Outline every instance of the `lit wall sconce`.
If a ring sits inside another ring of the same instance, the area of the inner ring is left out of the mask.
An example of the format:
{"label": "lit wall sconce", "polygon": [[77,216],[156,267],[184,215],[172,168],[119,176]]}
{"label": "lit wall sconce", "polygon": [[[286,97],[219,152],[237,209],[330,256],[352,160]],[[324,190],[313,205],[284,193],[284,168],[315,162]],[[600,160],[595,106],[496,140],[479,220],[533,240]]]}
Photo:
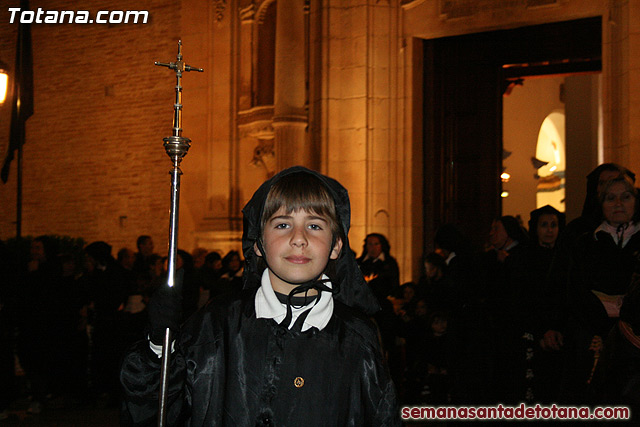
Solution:
{"label": "lit wall sconce", "polygon": [[8,85],[9,81],[8,68],[4,62],[0,61],[0,104],[5,102],[8,91]]}
{"label": "lit wall sconce", "polygon": [[509,192],[508,191],[504,191],[501,193],[501,197],[504,198],[505,198],[509,196]]}
{"label": "lit wall sconce", "polygon": [[510,175],[509,173],[503,172],[501,175],[501,179],[503,183],[505,183],[509,182],[511,176]]}

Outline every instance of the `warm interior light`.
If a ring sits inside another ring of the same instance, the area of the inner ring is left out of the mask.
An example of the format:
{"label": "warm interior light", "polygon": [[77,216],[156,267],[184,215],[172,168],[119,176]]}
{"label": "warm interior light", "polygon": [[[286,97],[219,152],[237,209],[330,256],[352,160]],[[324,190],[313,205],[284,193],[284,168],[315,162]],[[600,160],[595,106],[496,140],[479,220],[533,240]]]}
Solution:
{"label": "warm interior light", "polygon": [[508,182],[510,178],[510,174],[509,174],[505,172],[501,174],[501,178],[502,182]]}
{"label": "warm interior light", "polygon": [[504,191],[501,193],[501,197],[504,198],[505,198],[509,196],[509,192],[508,191]]}
{"label": "warm interior light", "polygon": [[550,172],[554,172],[557,168],[557,166],[554,166],[550,168]]}
{"label": "warm interior light", "polygon": [[1,68],[0,69],[0,105],[2,102],[3,104],[6,99],[6,97],[8,89],[8,75],[7,71]]}

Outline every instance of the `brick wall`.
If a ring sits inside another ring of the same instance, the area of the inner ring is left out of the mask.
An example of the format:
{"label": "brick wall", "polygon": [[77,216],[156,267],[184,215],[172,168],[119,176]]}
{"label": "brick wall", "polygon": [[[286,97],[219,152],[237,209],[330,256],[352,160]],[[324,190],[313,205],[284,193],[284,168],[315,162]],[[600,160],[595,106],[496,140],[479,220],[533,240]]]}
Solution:
{"label": "brick wall", "polygon": [[[157,60],[166,62],[175,60],[180,20],[180,2],[165,0],[115,1],[31,0],[31,9],[58,10],[89,10],[94,14],[100,10],[149,10],[149,22],[145,24],[32,24],[35,98],[35,113],[27,123],[27,140],[24,147],[22,235],[58,234],[84,238],[87,242],[103,240],[114,246],[114,253],[123,246],[134,248],[138,234],[149,234],[155,239],[157,252],[164,253],[168,234],[169,186],[171,163],[164,151],[162,138],[171,135],[174,76],[170,70],[152,65]],[[16,201],[16,164],[14,160],[8,183],[0,186],[0,240],[15,236]],[[0,58],[13,69],[18,24],[9,24],[9,12],[4,1],[0,14]],[[0,110],[0,154],[4,160],[9,131],[10,109],[7,102]],[[9,0],[8,7],[19,6],[19,0]]]}

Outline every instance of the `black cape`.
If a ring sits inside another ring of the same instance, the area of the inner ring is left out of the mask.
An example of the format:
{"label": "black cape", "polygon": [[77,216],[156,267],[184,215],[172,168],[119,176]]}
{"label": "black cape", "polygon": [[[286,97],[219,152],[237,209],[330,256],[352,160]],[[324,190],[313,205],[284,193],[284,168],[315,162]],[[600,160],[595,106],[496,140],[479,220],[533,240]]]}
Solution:
{"label": "black cape", "polygon": [[[246,259],[244,292],[238,299],[216,301],[196,313],[181,328],[171,360],[167,409],[167,425],[209,426],[221,425],[238,426],[262,425],[283,426],[401,425],[394,387],[381,354],[377,330],[366,314],[376,312],[377,305],[360,274],[352,254],[347,249],[338,261],[335,283],[340,286],[340,292],[334,296],[334,311],[331,319],[322,332],[314,328],[304,332],[292,331],[270,319],[257,319],[255,312],[255,293],[260,284],[257,258],[253,252],[253,245],[259,236],[259,220],[268,190],[283,174],[302,171],[316,175],[327,185],[336,202],[339,217],[347,233],[349,226],[349,204],[346,190],[335,181],[304,168],[296,167],[281,172],[261,187],[244,209],[245,221],[243,244]],[[157,421],[158,393],[161,360],[150,350],[148,341],[140,341],[125,357],[121,373],[124,395],[122,425],[154,425]]]}

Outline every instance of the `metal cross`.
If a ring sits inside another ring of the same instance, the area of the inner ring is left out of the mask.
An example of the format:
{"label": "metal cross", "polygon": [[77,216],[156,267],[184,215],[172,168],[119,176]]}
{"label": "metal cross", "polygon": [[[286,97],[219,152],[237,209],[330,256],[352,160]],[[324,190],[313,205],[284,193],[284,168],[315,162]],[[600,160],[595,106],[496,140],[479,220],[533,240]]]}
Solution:
{"label": "metal cross", "polygon": [[182,90],[181,81],[182,73],[186,71],[194,71],[203,72],[203,68],[192,67],[184,62],[181,50],[182,48],[182,43],[179,39],[178,47],[177,61],[168,63],[154,62],[155,65],[166,67],[175,71],[176,75],[176,88],[175,86],[176,96],[174,106],[173,137],[165,138],[165,149],[174,162],[179,164],[180,160],[186,155],[190,145],[190,139],[181,137],[182,129],[182,105],[181,100]]}
{"label": "metal cross", "polygon": [[[191,143],[190,139],[182,137],[182,111],[181,96],[182,90],[181,83],[182,71],[195,71],[202,72],[203,69],[190,66],[183,61],[181,50],[182,44],[179,40],[177,62],[165,63],[155,62],[155,65],[168,67],[176,72],[176,78],[173,129],[173,135],[163,139],[166,152],[170,157],[173,163],[173,169],[171,173],[171,194],[169,250],[167,286],[173,287],[176,281],[176,267],[178,232],[180,179],[181,171],[179,167],[182,158],[186,155]],[[166,403],[168,390],[168,375],[171,352],[170,351],[172,341],[171,330],[166,328],[162,354],[162,364],[159,397],[159,403],[158,426],[164,427],[167,413]]]}

